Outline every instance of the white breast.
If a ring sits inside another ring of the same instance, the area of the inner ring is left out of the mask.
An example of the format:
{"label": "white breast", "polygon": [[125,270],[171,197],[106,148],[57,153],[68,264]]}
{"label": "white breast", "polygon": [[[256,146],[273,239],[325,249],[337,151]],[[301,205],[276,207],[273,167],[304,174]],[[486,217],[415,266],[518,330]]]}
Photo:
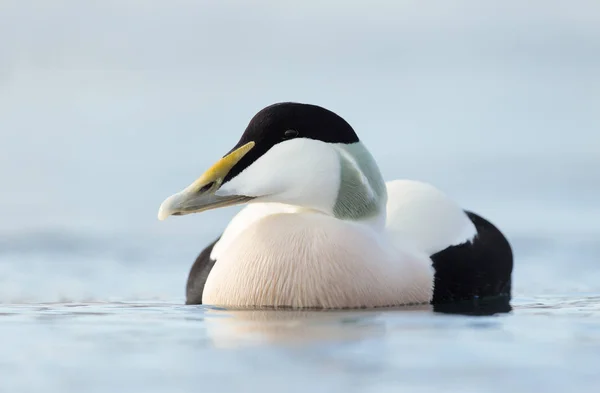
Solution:
{"label": "white breast", "polygon": [[428,256],[404,252],[392,246],[382,234],[357,224],[343,221],[323,214],[306,212],[292,214],[280,213],[269,215],[254,221],[218,252],[218,260],[208,278],[203,293],[203,301],[208,304],[239,307],[275,306],[338,308],[379,307],[429,302],[432,294],[433,272]]}
{"label": "white breast", "polygon": [[250,203],[234,216],[213,248],[210,257],[213,260],[218,260],[222,252],[230,247],[231,243],[250,226],[256,222],[269,215],[284,213],[293,213],[299,211],[299,208],[291,205],[276,203]]}

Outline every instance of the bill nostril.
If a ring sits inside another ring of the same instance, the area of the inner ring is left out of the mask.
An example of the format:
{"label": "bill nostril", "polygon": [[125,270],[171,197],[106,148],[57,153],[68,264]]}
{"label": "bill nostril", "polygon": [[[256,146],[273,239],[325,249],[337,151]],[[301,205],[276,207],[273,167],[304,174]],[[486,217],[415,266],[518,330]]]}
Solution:
{"label": "bill nostril", "polygon": [[198,190],[198,193],[203,193],[207,192],[214,186],[215,182],[214,181],[205,185]]}

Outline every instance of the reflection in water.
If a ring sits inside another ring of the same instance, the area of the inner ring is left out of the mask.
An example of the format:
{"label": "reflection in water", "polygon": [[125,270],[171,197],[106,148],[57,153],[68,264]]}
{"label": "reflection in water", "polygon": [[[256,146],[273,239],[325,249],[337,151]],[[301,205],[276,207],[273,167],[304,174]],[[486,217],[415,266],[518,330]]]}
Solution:
{"label": "reflection in water", "polygon": [[358,340],[375,335],[381,334],[385,331],[383,323],[378,319],[382,312],[370,310],[350,311],[321,311],[313,310],[309,311],[281,310],[208,310],[206,316],[221,316],[217,318],[206,318],[207,332],[212,339],[215,345],[225,347],[236,346],[242,343],[257,342],[277,343],[289,345],[293,345],[318,341],[347,341]]}
{"label": "reflection in water", "polygon": [[206,310],[206,320],[207,332],[216,346],[223,347],[233,347],[241,344],[258,343],[274,343],[293,345],[311,342],[339,342],[358,341],[386,334],[384,319],[392,314],[402,317],[407,317],[411,315],[432,316],[432,312],[442,314],[453,314],[471,316],[488,316],[496,314],[507,313],[512,310],[509,297],[460,302],[438,305],[421,305],[396,308],[386,308],[366,310],[300,310],[246,309],[240,310],[212,308]]}
{"label": "reflection in water", "polygon": [[498,297],[482,299],[475,299],[458,302],[439,304],[433,305],[433,311],[437,313],[446,314],[466,315],[471,316],[488,316],[498,314],[505,314],[512,311],[512,307],[510,304],[510,296],[498,296]]}
{"label": "reflection in water", "polygon": [[510,304],[511,296],[499,296],[499,297],[480,299],[473,299],[468,301],[464,301],[441,304],[433,306],[433,311],[437,313],[462,315],[469,316],[489,316],[499,314],[508,313],[512,311],[512,307]]}

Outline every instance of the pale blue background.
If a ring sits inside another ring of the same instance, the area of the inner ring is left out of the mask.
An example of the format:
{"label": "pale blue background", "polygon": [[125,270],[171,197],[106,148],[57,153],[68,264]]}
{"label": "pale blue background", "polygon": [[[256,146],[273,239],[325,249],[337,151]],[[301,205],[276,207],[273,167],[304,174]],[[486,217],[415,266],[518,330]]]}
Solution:
{"label": "pale blue background", "polygon": [[[0,233],[35,248],[26,238],[33,233],[51,234],[70,244],[80,237],[91,243],[109,236],[125,243],[182,242],[190,251],[172,260],[168,271],[179,277],[165,287],[166,295],[181,296],[181,286],[193,255],[224,227],[236,208],[160,222],[155,218],[161,200],[193,181],[204,169],[234,145],[254,112],[271,103],[288,100],[321,104],[339,113],[351,123],[377,159],[386,178],[412,178],[430,181],[466,206],[490,218],[510,236],[597,236],[600,232],[600,6],[597,1],[461,1],[287,2],[265,1],[114,1],[4,1],[0,3],[0,202],[3,207]],[[116,293],[98,288],[97,294],[107,296]],[[19,287],[16,277],[0,276]],[[24,292],[44,298],[31,287]],[[10,271],[21,267],[11,259]]]}

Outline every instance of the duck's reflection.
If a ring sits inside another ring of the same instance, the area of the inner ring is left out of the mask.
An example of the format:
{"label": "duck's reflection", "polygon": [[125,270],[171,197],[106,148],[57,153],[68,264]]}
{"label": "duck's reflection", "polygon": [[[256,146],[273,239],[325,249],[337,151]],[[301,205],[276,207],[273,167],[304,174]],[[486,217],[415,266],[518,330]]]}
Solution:
{"label": "duck's reflection", "polygon": [[220,347],[227,347],[257,343],[278,343],[288,345],[300,345],[308,343],[323,342],[331,343],[340,342],[357,341],[386,334],[388,330],[389,317],[393,315],[395,319],[394,325],[399,324],[410,330],[429,327],[432,317],[441,314],[449,314],[471,316],[487,316],[511,312],[510,298],[496,298],[488,300],[479,300],[451,303],[440,305],[421,305],[387,309],[323,311],[315,310],[298,310],[246,309],[242,310],[213,308],[207,309],[205,321],[208,334],[214,344]]}
{"label": "duck's reflection", "polygon": [[512,307],[510,303],[510,296],[500,296],[482,299],[476,299],[433,305],[433,311],[437,313],[471,316],[488,316],[508,313],[512,311]]}
{"label": "duck's reflection", "polygon": [[306,311],[284,310],[208,310],[206,320],[209,334],[215,344],[222,346],[235,346],[241,343],[263,342],[276,343],[283,343],[290,345],[321,341],[334,342],[359,340],[369,336],[385,333],[385,325],[378,319],[384,311],[379,310],[341,311]]}

